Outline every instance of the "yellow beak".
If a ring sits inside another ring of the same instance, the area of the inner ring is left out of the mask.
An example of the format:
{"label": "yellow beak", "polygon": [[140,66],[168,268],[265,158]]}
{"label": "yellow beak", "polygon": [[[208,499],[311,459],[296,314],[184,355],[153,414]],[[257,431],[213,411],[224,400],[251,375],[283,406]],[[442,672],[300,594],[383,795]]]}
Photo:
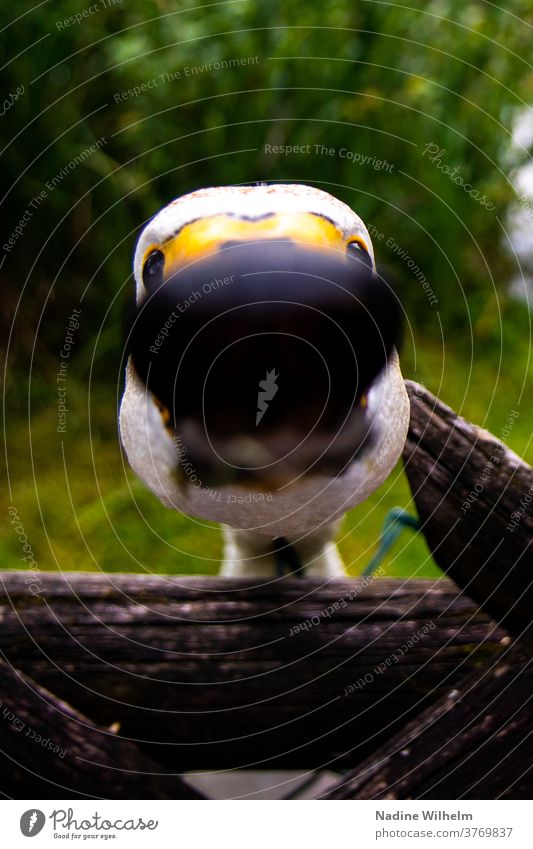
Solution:
{"label": "yellow beak", "polygon": [[179,233],[163,245],[150,245],[145,254],[144,260],[156,248],[163,252],[165,259],[165,274],[166,278],[184,266],[217,252],[227,242],[251,242],[267,240],[291,240],[300,246],[310,249],[335,251],[345,255],[346,251],[346,242],[340,229],[327,219],[315,213],[302,213],[282,212],[265,216],[255,220],[243,219],[227,214],[222,214],[196,220],[184,226]]}

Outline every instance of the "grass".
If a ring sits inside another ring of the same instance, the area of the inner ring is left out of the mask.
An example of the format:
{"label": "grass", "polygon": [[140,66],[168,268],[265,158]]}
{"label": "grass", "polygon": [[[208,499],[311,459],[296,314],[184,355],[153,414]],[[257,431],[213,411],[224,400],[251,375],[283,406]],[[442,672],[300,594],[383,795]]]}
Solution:
{"label": "grass", "polygon": [[[187,517],[164,508],[123,463],[116,427],[116,400],[112,386],[91,387],[89,416],[86,386],[70,374],[68,380],[69,415],[67,433],[58,435],[53,381],[39,384],[39,408],[27,424],[21,412],[8,421],[8,469],[13,501],[39,569],[90,570],[193,574],[217,574],[221,556],[221,533],[216,525]],[[417,349],[417,356],[405,346],[402,358],[404,374],[420,381],[465,416],[500,436],[511,410],[520,411],[506,442],[531,463],[533,456],[531,427],[520,395],[525,375],[531,390],[531,370],[528,363],[529,339],[514,319],[506,334],[513,348],[514,368],[499,369],[497,355],[475,356],[471,365],[449,345],[444,358],[439,344],[426,339]],[[384,517],[390,508],[400,505],[415,513],[401,463],[382,487],[365,503],[347,514],[339,544],[350,575],[361,573],[375,551]],[[406,531],[383,562],[387,575],[433,577],[440,574],[421,535]],[[0,538],[0,563],[2,568],[23,568],[21,543],[10,524]]]}

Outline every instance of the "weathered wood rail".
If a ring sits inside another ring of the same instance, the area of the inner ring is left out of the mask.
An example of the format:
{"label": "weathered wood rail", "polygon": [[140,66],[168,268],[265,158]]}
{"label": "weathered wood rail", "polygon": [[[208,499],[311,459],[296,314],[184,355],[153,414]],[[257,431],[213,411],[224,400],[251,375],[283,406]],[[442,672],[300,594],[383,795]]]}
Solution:
{"label": "weathered wood rail", "polygon": [[404,454],[405,467],[425,536],[437,564],[471,597],[516,635],[531,629],[533,618],[533,469],[490,433],[464,420],[418,384],[406,381],[411,403],[411,422]]}
{"label": "weathered wood rail", "polygon": [[404,460],[423,530],[440,567],[451,577],[436,581],[348,580],[323,582],[288,578],[275,582],[114,574],[42,573],[32,594],[24,572],[0,572],[0,725],[1,792],[13,797],[195,798],[199,795],[180,777],[186,770],[287,767],[346,770],[327,798],[529,797],[533,791],[529,730],[532,726],[531,621],[533,614],[532,515],[524,509],[515,528],[507,529],[517,505],[533,484],[533,470],[491,436],[464,421],[416,384],[408,383],[412,413]]}
{"label": "weathered wood rail", "polygon": [[162,799],[183,798],[202,798],[196,790],[169,771],[162,771],[160,766],[143,753],[138,746],[118,737],[112,730],[98,726],[37,684],[31,679],[0,661],[0,691],[2,695],[0,740],[2,769],[0,776],[0,791],[4,797],[27,798],[154,798]]}
{"label": "weathered wood rail", "polygon": [[[362,756],[404,724],[431,699],[457,685],[463,673],[501,652],[505,633],[447,580],[400,582],[376,580],[365,588],[355,581],[318,582],[293,579],[268,584],[231,579],[148,577],[117,575],[42,575],[43,597],[28,597],[22,573],[4,573],[0,607],[2,622],[0,645],[7,661],[103,726],[120,723],[121,735],[136,741],[152,756],[181,770],[197,768],[289,767],[350,764],[354,751]],[[427,632],[403,655],[400,648],[428,624]],[[336,601],[347,602],[330,616],[325,613]],[[374,671],[396,654],[385,672]]]}
{"label": "weathered wood rail", "polygon": [[480,799],[513,798],[530,799],[533,785],[533,730],[532,725],[533,669],[530,647],[511,647],[493,663],[462,680],[459,688],[453,690],[419,715],[356,768],[339,779],[337,786],[330,789],[326,798],[451,799],[469,798]]}

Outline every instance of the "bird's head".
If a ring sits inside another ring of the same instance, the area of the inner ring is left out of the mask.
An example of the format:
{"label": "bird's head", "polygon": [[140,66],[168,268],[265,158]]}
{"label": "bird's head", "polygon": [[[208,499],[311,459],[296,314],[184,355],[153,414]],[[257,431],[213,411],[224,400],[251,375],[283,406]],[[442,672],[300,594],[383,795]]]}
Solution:
{"label": "bird's head", "polygon": [[398,302],[386,283],[376,274],[370,236],[361,219],[347,206],[323,191],[299,184],[201,189],[166,206],[143,230],[137,246],[134,265],[138,309],[129,335],[133,366],[159,406],[169,431],[179,437],[180,455],[208,487],[236,481],[263,488],[286,482],[302,474],[339,474],[371,438],[366,410],[368,390],[383,370],[398,338],[400,312]]}

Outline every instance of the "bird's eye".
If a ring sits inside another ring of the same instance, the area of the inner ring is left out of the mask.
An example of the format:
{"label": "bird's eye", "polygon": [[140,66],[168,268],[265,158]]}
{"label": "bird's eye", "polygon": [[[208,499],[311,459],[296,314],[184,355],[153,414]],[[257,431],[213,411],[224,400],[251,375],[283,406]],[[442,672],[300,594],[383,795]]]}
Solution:
{"label": "bird's eye", "polygon": [[354,258],[369,268],[372,268],[372,260],[370,254],[362,243],[358,241],[353,241],[348,243],[347,248],[348,255]]}
{"label": "bird's eye", "polygon": [[161,251],[156,249],[149,254],[143,267],[142,276],[144,285],[148,293],[154,292],[163,282],[163,278],[164,264],[165,260],[164,255]]}

